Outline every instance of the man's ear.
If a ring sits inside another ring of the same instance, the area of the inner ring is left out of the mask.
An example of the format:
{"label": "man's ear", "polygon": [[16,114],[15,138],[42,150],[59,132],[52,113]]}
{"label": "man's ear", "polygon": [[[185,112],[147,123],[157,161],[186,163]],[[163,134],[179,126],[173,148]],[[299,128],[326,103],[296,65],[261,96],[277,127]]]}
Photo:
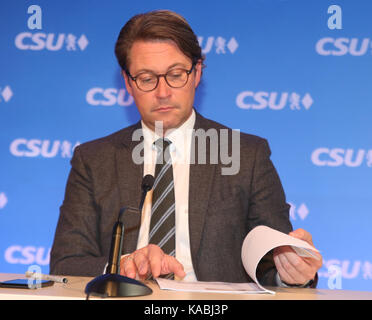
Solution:
{"label": "man's ear", "polygon": [[131,96],[133,96],[133,92],[129,77],[128,76],[124,70],[121,70],[121,73],[124,79],[126,88],[128,92]]}
{"label": "man's ear", "polygon": [[200,60],[196,63],[195,68],[195,88],[197,88],[201,80],[202,72],[202,60]]}

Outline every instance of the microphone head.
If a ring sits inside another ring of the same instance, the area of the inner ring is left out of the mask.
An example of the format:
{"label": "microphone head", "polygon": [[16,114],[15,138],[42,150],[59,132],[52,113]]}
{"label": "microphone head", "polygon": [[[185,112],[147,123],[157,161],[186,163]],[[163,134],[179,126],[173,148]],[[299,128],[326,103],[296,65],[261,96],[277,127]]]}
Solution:
{"label": "microphone head", "polygon": [[155,178],[151,175],[149,174],[145,176],[142,181],[142,186],[141,186],[143,191],[147,191],[146,192],[151,190],[154,184]]}

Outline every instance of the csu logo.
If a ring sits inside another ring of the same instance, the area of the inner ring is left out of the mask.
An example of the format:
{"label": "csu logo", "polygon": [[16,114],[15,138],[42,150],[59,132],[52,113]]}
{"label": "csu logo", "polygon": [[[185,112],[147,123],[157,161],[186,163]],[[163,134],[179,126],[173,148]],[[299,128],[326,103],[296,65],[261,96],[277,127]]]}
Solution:
{"label": "csu logo", "polygon": [[7,248],[4,255],[6,261],[11,264],[31,264],[36,263],[39,265],[48,265],[50,261],[50,253],[51,249],[45,250],[47,249],[43,247],[25,246],[14,245]]}
{"label": "csu logo", "polygon": [[339,268],[341,272],[342,278],[347,279],[354,279],[362,277],[365,280],[372,280],[372,262],[368,261],[354,260],[355,261],[350,260],[328,259],[327,260],[323,259],[323,264],[322,268],[318,271],[319,277],[323,277],[327,278],[331,276],[327,270],[331,266],[335,266]]}
{"label": "csu logo", "polygon": [[98,105],[107,106],[111,106],[115,105],[124,106],[130,106],[134,101],[133,97],[124,89],[108,88],[105,89],[103,88],[96,87],[89,90],[86,95],[86,100],[88,104],[95,106],[100,106]]}
{"label": "csu logo", "polygon": [[53,141],[47,140],[32,139],[28,140],[26,139],[20,138],[13,141],[10,146],[10,150],[11,154],[17,157],[36,157],[40,156],[44,158],[53,158],[59,155],[63,158],[71,158],[74,150],[76,146],[80,145],[80,142],[76,142],[74,145],[70,142],[66,140],[62,141],[58,140]]}
{"label": "csu logo", "polygon": [[331,149],[327,148],[318,148],[312,152],[311,159],[313,163],[318,166],[338,167],[344,165],[348,167],[360,167],[365,163],[368,167],[372,167],[372,149],[368,150],[360,149],[359,150],[349,149],[335,148]]}
{"label": "csu logo", "polygon": [[246,109],[261,110],[267,108],[274,110],[281,110],[288,106],[292,110],[299,110],[303,109],[307,110],[313,105],[313,100],[309,93],[307,93],[303,96],[295,92],[290,93],[288,92],[284,92],[280,93],[276,92],[268,92],[262,91],[256,92],[248,91],[244,91],[239,93],[236,99],[236,103],[238,107],[242,109]]}
{"label": "csu logo", "polygon": [[45,49],[51,51],[58,51],[64,48],[68,51],[75,51],[79,50],[84,51],[89,43],[85,35],[77,36],[71,33],[67,34],[61,33],[60,34],[50,33],[47,34],[42,32],[33,33],[27,32],[22,32],[17,35],[15,39],[15,45],[18,49],[23,50],[34,50],[36,51]]}
{"label": "csu logo", "polygon": [[327,56],[331,55],[336,56],[341,56],[349,54],[353,56],[360,56],[365,55],[368,51],[372,44],[372,40],[368,38],[361,39],[355,38],[335,38],[328,37],[318,40],[315,47],[317,54]]}
{"label": "csu logo", "polygon": [[204,38],[203,36],[198,36],[198,40],[199,44],[202,49],[202,53],[207,53],[211,52],[212,48],[214,48],[216,54],[225,54],[229,52],[232,54],[236,51],[239,45],[235,38],[233,37],[229,39],[226,39],[220,36],[217,37],[211,36],[205,39]]}

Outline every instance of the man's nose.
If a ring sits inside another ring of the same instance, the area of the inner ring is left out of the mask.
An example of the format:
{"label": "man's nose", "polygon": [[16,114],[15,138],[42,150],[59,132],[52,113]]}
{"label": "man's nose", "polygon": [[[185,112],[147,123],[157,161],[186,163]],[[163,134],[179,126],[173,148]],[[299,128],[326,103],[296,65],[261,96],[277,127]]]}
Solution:
{"label": "man's nose", "polygon": [[157,97],[162,98],[169,97],[171,93],[171,88],[167,83],[164,76],[160,77],[159,76],[159,81],[158,85],[156,89],[156,93]]}

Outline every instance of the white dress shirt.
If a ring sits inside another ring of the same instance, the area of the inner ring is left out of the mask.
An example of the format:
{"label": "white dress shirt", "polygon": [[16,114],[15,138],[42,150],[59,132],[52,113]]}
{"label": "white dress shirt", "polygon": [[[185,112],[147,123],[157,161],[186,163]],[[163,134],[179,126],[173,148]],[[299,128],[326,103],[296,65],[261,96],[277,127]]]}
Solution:
{"label": "white dress shirt", "polygon": [[[167,133],[165,137],[172,142],[170,146],[170,154],[172,159],[175,197],[175,213],[176,235],[176,259],[183,265],[186,275],[183,280],[186,281],[196,281],[196,278],[192,263],[191,256],[189,234],[188,204],[189,196],[189,169],[192,132],[195,122],[195,111],[192,109],[192,113],[188,120],[179,127],[171,132]],[[142,126],[144,141],[144,176],[150,174],[154,176],[155,170],[157,151],[153,143],[161,137],[145,125],[142,120]],[[152,197],[152,189],[146,197],[142,211],[141,224],[137,245],[137,249],[147,246],[150,226]]]}

